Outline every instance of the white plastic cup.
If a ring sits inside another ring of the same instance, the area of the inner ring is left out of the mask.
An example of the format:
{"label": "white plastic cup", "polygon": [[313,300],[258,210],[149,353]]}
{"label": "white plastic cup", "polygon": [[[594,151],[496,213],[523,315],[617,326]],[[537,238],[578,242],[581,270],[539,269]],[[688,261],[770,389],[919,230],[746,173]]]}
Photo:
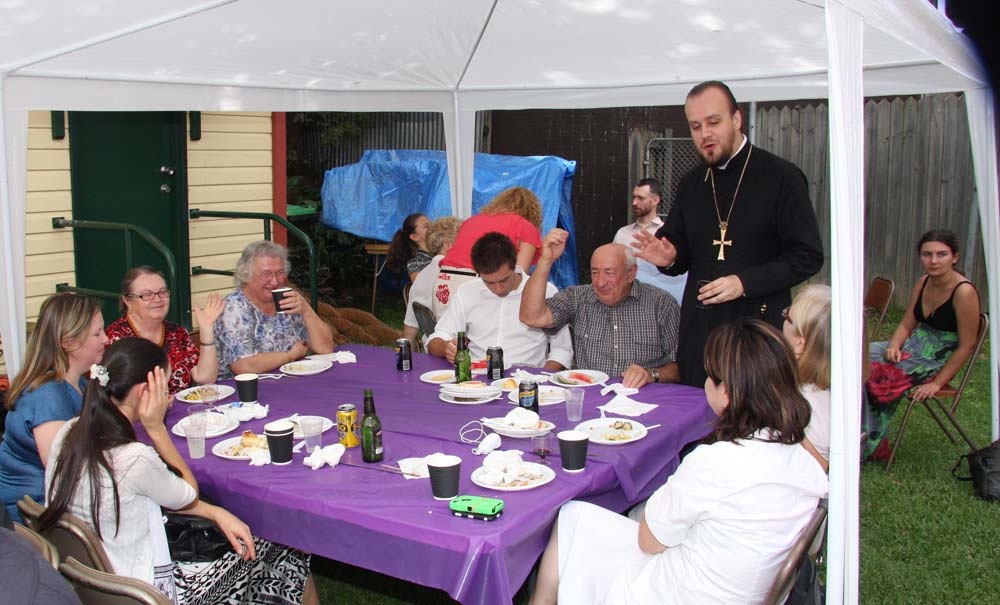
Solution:
{"label": "white plastic cup", "polygon": [[317,417],[301,417],[298,421],[305,443],[305,448],[308,452],[312,452],[317,447],[322,447],[322,440],[323,418]]}
{"label": "white plastic cup", "polygon": [[579,422],[582,418],[585,389],[581,388],[568,388],[566,394],[565,400],[567,420],[571,422]]}
{"label": "white plastic cup", "polygon": [[199,459],[205,457],[205,442],[209,418],[208,413],[209,407],[204,405],[194,405],[189,408],[187,421],[184,426],[184,433],[187,441],[190,459]]}

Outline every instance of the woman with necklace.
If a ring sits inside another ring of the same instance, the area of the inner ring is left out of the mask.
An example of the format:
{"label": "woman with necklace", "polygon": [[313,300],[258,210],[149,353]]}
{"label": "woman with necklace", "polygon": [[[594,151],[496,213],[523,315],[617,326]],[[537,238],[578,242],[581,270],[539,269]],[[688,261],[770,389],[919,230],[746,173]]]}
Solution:
{"label": "woman with necklace", "polygon": [[169,392],[175,393],[194,384],[209,384],[215,382],[218,374],[218,364],[213,325],[224,307],[221,298],[217,293],[210,294],[205,307],[192,306],[192,312],[202,333],[200,347],[195,345],[186,329],[178,324],[164,320],[170,308],[170,292],[161,271],[148,266],[141,266],[129,270],[123,279],[119,307],[125,313],[106,329],[111,342],[130,337],[144,338],[163,348],[166,352],[173,370],[169,380]]}
{"label": "woman with necklace", "polygon": [[934,397],[941,388],[952,380],[973,352],[978,332],[980,305],[977,292],[971,281],[955,268],[960,256],[956,234],[946,230],[931,230],[920,238],[917,248],[921,264],[926,274],[915,286],[903,318],[889,341],[871,343],[868,356],[873,363],[867,386],[865,419],[868,436],[864,448],[863,457],[873,456],[880,459],[889,452],[888,441],[884,439],[898,403],[905,395],[919,401]]}

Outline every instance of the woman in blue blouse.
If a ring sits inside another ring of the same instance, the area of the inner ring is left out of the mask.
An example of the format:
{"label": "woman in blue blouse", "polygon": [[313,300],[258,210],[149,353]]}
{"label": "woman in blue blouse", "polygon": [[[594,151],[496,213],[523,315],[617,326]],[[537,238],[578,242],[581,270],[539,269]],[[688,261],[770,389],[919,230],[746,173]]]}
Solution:
{"label": "woman in blue blouse", "polygon": [[86,296],[70,293],[52,295],[43,302],[35,328],[28,339],[24,364],[12,382],[7,401],[8,413],[5,423],[5,434],[0,447],[0,494],[7,509],[15,520],[21,520],[16,504],[25,494],[42,503],[44,496],[44,468],[48,461],[49,450],[52,440],[64,422],[80,414],[82,394],[91,365],[100,361],[108,339],[105,333],[99,303]]}

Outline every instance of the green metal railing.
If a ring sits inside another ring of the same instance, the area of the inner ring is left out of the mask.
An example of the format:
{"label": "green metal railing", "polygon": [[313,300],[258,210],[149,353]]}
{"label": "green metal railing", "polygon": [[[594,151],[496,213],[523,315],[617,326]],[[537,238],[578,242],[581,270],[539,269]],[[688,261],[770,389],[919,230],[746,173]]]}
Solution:
{"label": "green metal railing", "polygon": [[[203,211],[197,208],[191,208],[189,212],[189,218],[194,219],[205,217],[255,219],[263,220],[263,232],[265,240],[271,240],[271,221],[275,221],[285,227],[289,234],[293,235],[303,242],[307,249],[309,262],[309,281],[311,305],[316,310],[318,302],[318,294],[316,272],[316,253],[315,246],[308,235],[285,218],[272,213],[228,211]],[[235,272],[231,270],[207,269],[200,266],[196,266],[191,269],[191,275],[207,274],[232,276]]]}
{"label": "green metal railing", "polygon": [[[123,232],[125,249],[124,254],[126,267],[133,267],[132,244],[132,233],[138,235],[163,256],[166,263],[167,273],[167,283],[170,290],[177,292],[177,279],[176,262],[173,254],[169,248],[143,227],[134,224],[101,221],[66,219],[62,217],[54,217],[51,225],[54,229],[67,228]],[[115,300],[119,299],[120,293],[72,286],[62,282],[56,286],[57,292],[69,291],[106,299]]]}

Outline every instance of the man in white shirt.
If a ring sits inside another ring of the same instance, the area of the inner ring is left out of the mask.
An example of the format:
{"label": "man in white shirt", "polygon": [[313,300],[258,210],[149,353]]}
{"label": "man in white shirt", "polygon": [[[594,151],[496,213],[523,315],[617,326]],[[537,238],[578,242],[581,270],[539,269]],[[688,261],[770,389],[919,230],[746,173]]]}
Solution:
{"label": "man in white shirt", "polygon": [[[653,234],[664,224],[656,212],[661,200],[661,185],[656,179],[643,178],[634,186],[632,198],[632,206],[635,222],[618,229],[613,241],[630,248],[635,234],[641,230]],[[679,303],[682,298],[686,282],[687,273],[677,276],[669,276],[662,273],[651,263],[642,259],[637,259],[637,279],[641,282],[658,288],[668,293]]]}
{"label": "man in white shirt", "polygon": [[[428,352],[453,362],[457,346],[457,333],[464,330],[469,341],[470,353],[474,361],[484,359],[488,348],[498,346],[503,348],[505,365],[522,364],[557,371],[572,367],[573,353],[568,327],[564,327],[551,335],[546,330],[527,326],[519,320],[521,297],[527,278],[517,264],[517,251],[510,239],[501,233],[488,233],[479,239],[472,248],[471,261],[480,277],[465,283],[459,287],[443,316],[439,320],[428,344]],[[547,283],[547,298],[558,292],[553,284]]]}

